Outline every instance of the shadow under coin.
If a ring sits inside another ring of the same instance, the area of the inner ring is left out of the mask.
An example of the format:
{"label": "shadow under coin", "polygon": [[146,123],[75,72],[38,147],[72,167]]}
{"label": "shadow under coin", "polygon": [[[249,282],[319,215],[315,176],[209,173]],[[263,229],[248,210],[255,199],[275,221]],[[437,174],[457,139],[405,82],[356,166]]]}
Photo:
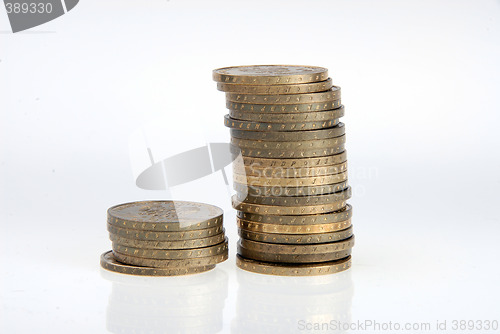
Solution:
{"label": "shadow under coin", "polygon": [[216,333],[221,331],[223,326],[222,316],[224,304],[228,294],[228,274],[222,270],[216,269],[203,273],[185,276],[169,277],[140,277],[118,274],[101,269],[101,276],[112,282],[112,289],[108,302],[106,326],[107,330],[114,333]]}
{"label": "shadow under coin", "polygon": [[298,333],[317,332],[341,333],[342,331],[336,331],[336,324],[340,323],[351,322],[351,307],[354,289],[350,270],[331,275],[304,277],[287,277],[256,274],[242,270],[237,270],[238,289],[236,307],[236,316],[231,325],[231,333]]}

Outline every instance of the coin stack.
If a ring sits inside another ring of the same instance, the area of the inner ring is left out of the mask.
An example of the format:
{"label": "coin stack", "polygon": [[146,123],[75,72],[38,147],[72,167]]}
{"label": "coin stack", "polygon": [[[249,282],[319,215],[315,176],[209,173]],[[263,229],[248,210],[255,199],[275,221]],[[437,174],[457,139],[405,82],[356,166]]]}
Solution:
{"label": "coin stack", "polygon": [[204,272],[213,269],[217,263],[225,261],[228,257],[228,244],[223,227],[223,211],[218,207],[201,203],[177,201],[143,201],[123,204],[111,207],[108,211],[107,226],[112,244],[112,251],[105,252],[101,257],[101,266],[106,269],[117,272],[135,275],[164,276],[174,276]]}
{"label": "coin stack", "polygon": [[236,193],[233,197],[233,206],[237,211],[239,234],[237,264],[240,268],[255,272],[279,275],[319,275],[347,270],[351,264],[351,250],[354,244],[351,222],[352,207],[345,202],[351,197],[351,189],[347,184],[347,167],[345,147],[345,126],[338,121],[344,114],[344,108],[341,104],[339,87],[334,86],[326,68],[306,66],[263,65],[220,68],[213,71],[213,77],[219,90],[226,92],[226,105],[230,112],[225,117],[225,125],[231,129],[231,149],[233,153],[233,182]]}

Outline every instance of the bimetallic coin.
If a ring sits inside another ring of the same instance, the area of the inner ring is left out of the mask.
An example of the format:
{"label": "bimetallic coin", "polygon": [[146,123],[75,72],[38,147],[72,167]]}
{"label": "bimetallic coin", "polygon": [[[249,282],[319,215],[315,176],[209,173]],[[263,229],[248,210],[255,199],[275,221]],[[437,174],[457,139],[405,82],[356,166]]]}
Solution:
{"label": "bimetallic coin", "polygon": [[351,187],[347,187],[344,191],[330,194],[312,196],[292,197],[280,197],[258,196],[246,195],[239,193],[233,196],[236,202],[241,202],[260,205],[283,206],[300,206],[319,205],[332,203],[340,201],[344,201],[351,198],[352,192]]}
{"label": "bimetallic coin", "polygon": [[300,196],[308,196],[328,194],[341,191],[347,188],[347,181],[337,183],[317,186],[303,187],[295,187],[273,186],[259,186],[244,184],[233,182],[233,187],[237,192],[244,193],[255,196],[283,196],[287,197]]}
{"label": "bimetallic coin", "polygon": [[[237,217],[250,223],[258,223],[267,225],[270,224],[274,224],[279,226],[284,225],[310,225],[342,223],[336,227],[340,227],[341,228],[330,229],[327,231],[320,228],[315,228],[316,233],[321,233],[337,231],[350,227],[350,219],[352,216],[352,205],[347,204],[345,208],[334,213],[300,216],[267,216],[242,212],[240,211],[237,212]],[[258,227],[250,229],[244,226],[239,226],[245,229],[260,232],[297,234],[308,233],[313,233],[306,230],[297,230],[300,232],[295,232],[295,230],[290,230],[276,231],[276,227],[272,227],[263,231],[262,227],[256,226]]]}
{"label": "bimetallic coin", "polygon": [[240,255],[237,255],[236,259],[236,263],[238,267],[244,270],[256,273],[262,274],[284,276],[310,276],[331,274],[345,271],[351,267],[351,257],[349,256],[343,259],[329,262],[305,264],[289,264],[262,262],[244,258]]}
{"label": "bimetallic coin", "polygon": [[151,241],[132,239],[120,237],[114,234],[110,234],[110,240],[115,243],[125,246],[147,249],[190,249],[197,248],[206,247],[218,244],[225,240],[225,235],[223,229],[222,233],[209,237],[198,239],[183,240],[169,241]]}
{"label": "bimetallic coin", "polygon": [[117,252],[126,255],[157,260],[166,259],[188,259],[205,257],[223,254],[228,252],[228,243],[226,237],[225,241],[219,244],[212,246],[195,249],[186,249],[178,250],[166,249],[162,250],[156,249],[144,249],[121,245],[116,243],[112,245],[113,252]]}
{"label": "bimetallic coin", "polygon": [[120,253],[113,251],[114,257],[119,261],[127,264],[139,266],[158,268],[167,268],[171,269],[178,268],[190,268],[197,267],[214,265],[221,262],[225,261],[228,257],[228,253],[207,257],[185,259],[163,260],[151,259],[132,256]]}
{"label": "bimetallic coin", "polygon": [[233,119],[228,116],[230,115],[225,115],[224,122],[226,127],[243,130],[260,131],[299,131],[319,129],[327,128],[332,127],[338,124],[338,119],[324,121],[312,122],[286,123],[269,123],[259,122],[245,121]]}
{"label": "bimetallic coin", "polygon": [[220,68],[213,71],[213,80],[217,82],[247,85],[273,85],[296,84],[325,81],[328,77],[328,70],[325,68],[313,66],[279,65],[253,65],[251,66],[240,66]]}
{"label": "bimetallic coin", "polygon": [[244,94],[260,94],[268,95],[275,94],[293,94],[310,93],[326,91],[333,87],[333,82],[331,78],[328,78],[327,80],[319,82],[298,84],[282,85],[246,85],[227,83],[217,83],[217,89],[220,91]]}
{"label": "bimetallic coin", "polygon": [[232,201],[232,205],[234,209],[245,212],[258,214],[265,215],[299,215],[320,214],[337,211],[341,209],[347,205],[345,200],[325,204],[318,205],[296,206],[277,206],[253,204],[246,203],[237,201],[233,195]]}
{"label": "bimetallic coin", "polygon": [[341,100],[340,99],[318,103],[302,104],[261,104],[241,103],[229,101],[226,101],[226,107],[231,110],[235,110],[247,112],[279,113],[299,113],[304,112],[323,111],[327,110],[336,109],[341,106]]}
{"label": "bimetallic coin", "polygon": [[204,272],[215,268],[215,265],[209,265],[207,266],[184,268],[166,269],[145,267],[141,267],[125,264],[117,261],[113,255],[112,251],[108,251],[101,255],[100,263],[101,267],[107,270],[119,273],[132,275],[153,276],[175,276],[191,274]]}
{"label": "bimetallic coin", "polygon": [[142,201],[117,205],[108,209],[108,224],[123,228],[139,230],[158,231],[174,231],[197,230],[222,226],[223,212],[219,207],[202,203],[179,201]]}
{"label": "bimetallic coin", "polygon": [[265,167],[280,167],[284,168],[307,167],[315,167],[335,165],[343,162],[347,161],[347,155],[346,151],[330,156],[312,158],[281,159],[263,158],[247,157],[243,157],[243,163],[248,166]]}
{"label": "bimetallic coin", "polygon": [[347,250],[353,248],[355,243],[355,237],[351,235],[348,239],[340,241],[317,244],[302,244],[298,245],[269,243],[261,242],[245,239],[240,239],[240,246],[246,249],[265,253],[280,254],[316,254],[337,252]]}
{"label": "bimetallic coin", "polygon": [[260,113],[241,111],[229,110],[229,115],[232,119],[270,123],[290,123],[328,121],[326,120],[338,119],[344,116],[344,108],[342,107],[332,110],[297,113]]}
{"label": "bimetallic coin", "polygon": [[317,244],[344,240],[352,236],[353,232],[352,226],[348,228],[340,231],[324,233],[304,234],[289,234],[267,233],[250,231],[239,228],[238,231],[240,237],[245,239],[268,243],[285,244]]}
{"label": "bimetallic coin", "polygon": [[351,255],[351,249],[341,250],[342,251],[324,253],[310,254],[299,254],[291,253],[293,254],[272,253],[257,251],[246,248],[241,245],[241,242],[245,239],[240,239],[237,245],[238,254],[246,258],[261,261],[280,263],[314,263],[332,261],[340,259],[347,257]]}
{"label": "bimetallic coin", "polygon": [[312,186],[316,186],[341,182],[347,180],[347,172],[343,172],[341,173],[323,176],[314,177],[298,178],[271,178],[248,176],[243,176],[238,174],[234,174],[233,177],[234,182],[242,184],[246,184],[252,186],[276,186],[291,187]]}
{"label": "bimetallic coin", "polygon": [[[282,224],[260,223],[237,218],[238,227],[247,231],[267,233],[290,234],[304,234],[325,233],[341,231],[351,226],[351,218],[343,221],[329,223],[307,224],[299,224],[295,225],[289,224]],[[263,216],[266,217],[274,217],[272,216]],[[295,216],[299,218],[301,216]]]}
{"label": "bimetallic coin", "polygon": [[298,168],[267,167],[262,168],[257,166],[245,166],[242,164],[237,162],[233,162],[233,173],[236,174],[249,176],[278,178],[303,177],[311,177],[328,175],[341,173],[342,172],[347,171],[347,161],[340,164],[322,167]]}
{"label": "bimetallic coin", "polygon": [[276,142],[272,141],[262,141],[241,139],[235,138],[231,138],[230,143],[240,148],[256,149],[289,150],[309,150],[319,148],[326,148],[340,145],[345,144],[346,140],[345,134],[341,136],[333,138],[317,140],[301,141]]}
{"label": "bimetallic coin", "polygon": [[212,236],[219,234],[223,232],[222,226],[218,226],[199,230],[185,231],[162,232],[152,231],[145,231],[123,228],[118,227],[108,224],[107,228],[109,232],[118,236],[130,239],[161,241],[187,240],[204,238]]}
{"label": "bimetallic coin", "polygon": [[325,92],[321,92],[302,94],[271,95],[258,95],[250,94],[230,93],[226,93],[226,100],[228,101],[240,103],[277,105],[322,103],[330,101],[339,100],[341,96],[339,87],[333,86],[331,89]]}
{"label": "bimetallic coin", "polygon": [[333,138],[341,136],[345,134],[345,127],[343,123],[339,122],[337,126],[330,128],[319,130],[315,130],[291,132],[272,132],[252,131],[244,130],[230,129],[231,137],[241,139],[265,141],[291,141],[314,140]]}

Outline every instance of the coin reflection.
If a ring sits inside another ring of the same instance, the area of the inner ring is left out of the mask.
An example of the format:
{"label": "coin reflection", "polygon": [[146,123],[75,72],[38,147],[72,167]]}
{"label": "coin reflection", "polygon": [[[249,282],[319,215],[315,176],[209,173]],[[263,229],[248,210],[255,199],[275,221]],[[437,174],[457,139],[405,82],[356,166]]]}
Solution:
{"label": "coin reflection", "polygon": [[335,324],[351,322],[351,307],[354,290],[350,270],[331,275],[308,277],[285,277],[257,274],[241,270],[237,270],[238,287],[236,316],[231,325],[232,333],[291,333],[318,332],[341,333],[335,330]]}
{"label": "coin reflection", "polygon": [[228,293],[228,275],[222,270],[217,268],[208,272],[192,275],[173,277],[138,277],[118,274],[101,269],[101,275],[106,279],[112,282],[112,288],[108,303],[106,322],[107,330],[114,333],[216,333],[222,330],[222,316],[224,304]]}

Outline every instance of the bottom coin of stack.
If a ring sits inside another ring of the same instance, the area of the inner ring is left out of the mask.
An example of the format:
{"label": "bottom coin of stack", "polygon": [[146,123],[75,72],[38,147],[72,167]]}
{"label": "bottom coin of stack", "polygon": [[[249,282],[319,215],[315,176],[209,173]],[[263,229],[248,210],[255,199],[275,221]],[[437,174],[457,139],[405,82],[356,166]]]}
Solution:
{"label": "bottom coin of stack", "polygon": [[226,260],[228,256],[228,243],[224,233],[223,224],[223,212],[220,208],[210,205],[201,203],[177,201],[144,201],[122,204],[109,208],[107,226],[112,244],[112,250],[101,255],[101,266],[108,270],[126,274],[157,276],[170,276],[183,275],[203,272],[213,269],[215,265]]}

